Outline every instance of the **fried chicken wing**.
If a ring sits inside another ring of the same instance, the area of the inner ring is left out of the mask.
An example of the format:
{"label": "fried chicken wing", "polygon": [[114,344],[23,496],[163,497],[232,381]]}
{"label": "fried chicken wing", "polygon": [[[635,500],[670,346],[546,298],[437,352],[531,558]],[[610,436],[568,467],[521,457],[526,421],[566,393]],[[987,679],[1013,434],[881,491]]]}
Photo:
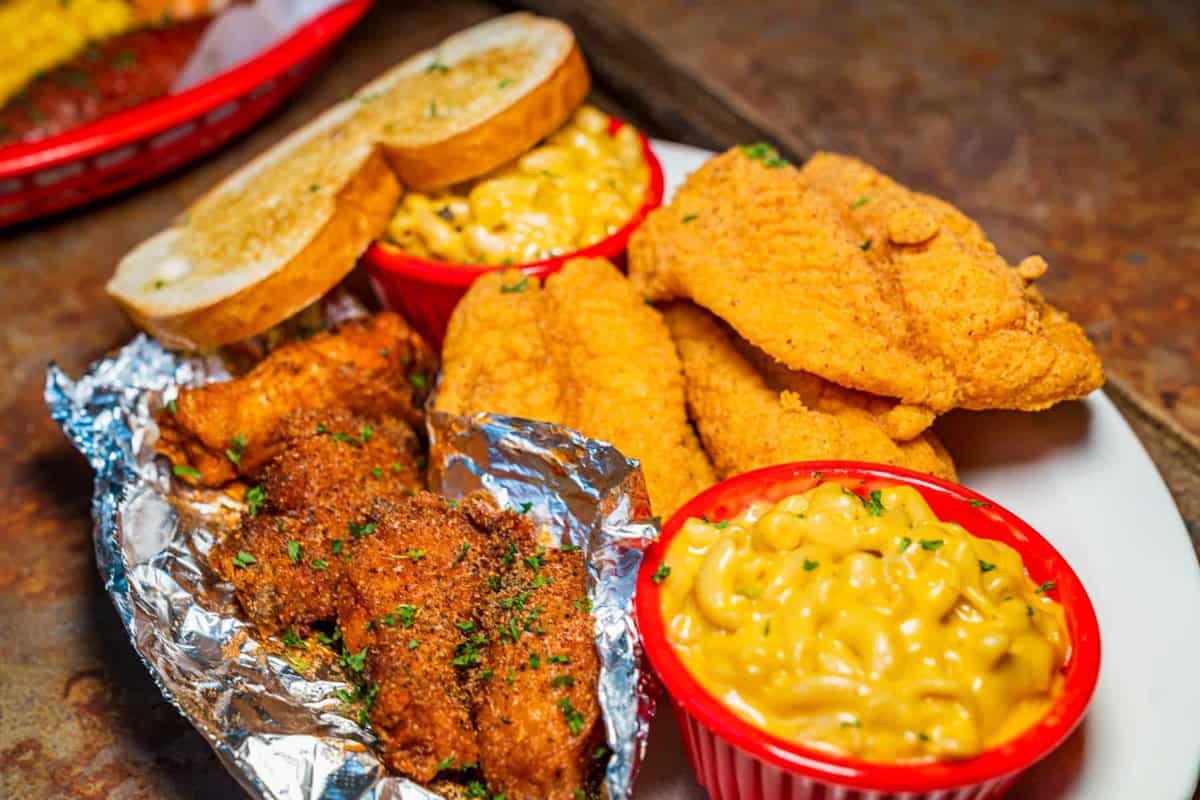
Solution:
{"label": "fried chicken wing", "polygon": [[427,388],[432,382],[435,365],[433,353],[400,316],[385,312],[343,324],[333,332],[324,332],[280,346],[239,379],[181,390],[173,408],[158,413],[160,436],[156,448],[169,458],[186,480],[208,486],[219,486],[240,476],[252,478],[280,451],[281,442],[274,437],[280,420],[294,410],[306,408],[342,409],[372,420],[390,417],[418,424]]}
{"label": "fried chicken wing", "polygon": [[730,150],[693,173],[668,206],[654,212],[632,238],[629,253],[630,275],[636,289],[652,299],[689,298],[728,322],[741,336],[789,368],[815,374],[834,383],[940,413],[955,407],[1035,410],[1089,393],[1104,382],[1100,361],[1080,328],[1047,303],[1031,284],[1045,269],[1045,262],[1034,256],[1011,268],[997,253],[978,226],[946,202],[908,190],[854,158],[818,153],[800,170],[752,148]]}
{"label": "fried chicken wing", "polygon": [[234,583],[238,599],[250,619],[267,634],[289,629],[303,635],[314,622],[336,617],[338,591],[349,546],[371,522],[362,516],[377,498],[401,498],[424,484],[417,463],[421,444],[405,422],[390,420],[374,424],[343,411],[298,411],[284,418],[272,436],[284,449],[263,471],[263,483],[249,492],[250,506],[241,526],[215,547],[209,559],[219,573]]}
{"label": "fried chicken wing", "polygon": [[804,376],[805,392],[772,389],[763,374],[740,351],[733,338],[712,315],[696,306],[680,302],[669,306],[663,313],[680,352],[686,376],[688,403],[703,442],[720,476],[726,477],[760,467],[792,461],[838,459],[874,461],[906,467],[951,479],[955,476],[952,460],[932,433],[927,432],[903,443],[892,440],[868,405],[854,402],[852,393],[834,393],[834,400],[823,398],[821,389],[812,385],[814,376]]}
{"label": "fried chicken wing", "polygon": [[562,424],[593,438],[606,440],[641,462],[654,512],[664,517],[715,480],[711,468],[686,418],[682,375],[676,351],[658,313],[643,302],[612,264],[599,260],[574,260],[542,285],[517,273],[491,273],[477,280],[453,313],[443,351],[444,368],[435,403],[438,410],[459,414],[486,411]]}
{"label": "fried chicken wing", "polygon": [[599,662],[594,645],[594,625],[588,602],[584,561],[579,552],[539,547],[533,527],[518,513],[497,510],[491,503],[477,497],[464,505],[468,517],[491,537],[491,560],[496,570],[480,614],[491,643],[483,655],[481,675],[491,676],[479,682],[473,702],[480,743],[480,764],[491,792],[511,800],[572,800],[580,796],[595,765],[593,753],[602,740],[601,714],[598,699]]}
{"label": "fried chicken wing", "polygon": [[478,651],[487,643],[479,621],[490,543],[461,511],[454,509],[442,497],[424,492],[398,503],[378,502],[370,509],[375,528],[356,542],[352,556],[345,560],[345,584],[338,613],[344,641],[353,663],[363,663],[367,680],[378,688],[369,719],[381,738],[384,762],[396,772],[426,783],[442,769],[479,761],[479,744],[472,718],[468,683],[460,673],[479,660]]}

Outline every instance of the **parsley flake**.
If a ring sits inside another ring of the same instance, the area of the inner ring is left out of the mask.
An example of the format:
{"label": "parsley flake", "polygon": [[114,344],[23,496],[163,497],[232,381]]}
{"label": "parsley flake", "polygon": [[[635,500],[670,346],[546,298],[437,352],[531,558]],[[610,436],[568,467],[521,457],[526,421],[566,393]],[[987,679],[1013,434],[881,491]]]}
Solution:
{"label": "parsley flake", "polygon": [[197,470],[187,465],[176,465],[171,469],[174,475],[192,480],[197,480],[201,477],[201,473]]}
{"label": "parsley flake", "polygon": [[1056,583],[1052,580],[1048,580],[1040,585],[1035,591],[1036,594],[1043,594],[1056,588]]}
{"label": "parsley flake", "polygon": [[251,517],[256,516],[266,501],[266,491],[260,486],[255,486],[246,491],[245,498],[248,508],[248,512]]}
{"label": "parsley flake", "polygon": [[661,562],[651,578],[652,582],[656,585],[659,585],[668,578],[671,572],[671,568],[664,562]]}
{"label": "parsley flake", "polygon": [[528,287],[528,280],[527,276],[523,275],[514,284],[501,284],[500,289],[502,293],[521,293]]}
{"label": "parsley flake", "polygon": [[819,561],[806,559],[803,563],[803,567],[805,571],[813,571],[819,567]]}
{"label": "parsley flake", "polygon": [[996,565],[992,563],[983,560],[979,560],[980,572],[985,573],[994,570],[996,567]]}
{"label": "parsley flake", "polygon": [[233,563],[235,567],[246,568],[257,563],[256,558],[246,551],[239,551],[233,559]]}
{"label": "parsley flake", "polygon": [[583,714],[574,707],[569,698],[561,698],[557,704],[565,720],[568,727],[573,735],[577,735],[582,731],[585,720]]}
{"label": "parsley flake", "polygon": [[290,540],[287,545],[287,550],[289,558],[294,564],[298,564],[302,561],[303,555],[303,549],[301,543],[295,540]]}
{"label": "parsley flake", "polygon": [[932,540],[924,539],[920,539],[919,543],[922,550],[930,551],[934,551],[943,546],[945,540],[937,539]]}

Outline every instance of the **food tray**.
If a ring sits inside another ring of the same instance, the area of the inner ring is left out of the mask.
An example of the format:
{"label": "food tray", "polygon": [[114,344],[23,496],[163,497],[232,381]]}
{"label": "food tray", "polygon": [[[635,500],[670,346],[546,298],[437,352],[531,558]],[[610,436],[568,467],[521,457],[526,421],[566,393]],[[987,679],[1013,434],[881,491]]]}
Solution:
{"label": "food tray", "polygon": [[348,0],[309,21],[274,46],[250,60],[192,88],[139,105],[43,140],[0,147],[0,228],[74,208],[140,184],[194,160],[244,132],[277,107],[313,75],[332,47],[370,8],[373,0]]}

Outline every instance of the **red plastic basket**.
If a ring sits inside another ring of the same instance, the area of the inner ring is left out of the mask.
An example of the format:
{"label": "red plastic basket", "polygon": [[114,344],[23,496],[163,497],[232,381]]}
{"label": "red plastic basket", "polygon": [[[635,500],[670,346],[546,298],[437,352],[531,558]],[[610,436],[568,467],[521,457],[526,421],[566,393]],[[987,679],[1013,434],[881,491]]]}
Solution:
{"label": "red plastic basket", "polygon": [[[1058,747],[1082,720],[1097,684],[1101,654],[1100,633],[1094,608],[1078,576],[1051,544],[1011,512],[967,488],[902,468],[867,463],[829,461],[778,465],[735,476],[703,492],[678,510],[664,526],[660,537],[645,553],[635,592],[635,611],[647,657],[668,692],[697,779],[713,800],[998,800],[1024,771]],[[1053,596],[1063,605],[1071,646],[1064,670],[1064,691],[1043,719],[1011,741],[964,760],[926,763],[879,764],[829,755],[767,734],[728,709],[692,677],[667,638],[658,585],[652,580],[672,540],[689,518],[728,519],[759,499],[774,502],[814,486],[823,479],[843,482],[860,494],[889,485],[908,485],[919,492],[939,519],[959,523],[979,537],[998,540],[1018,550],[1033,581],[1054,580]]]}
{"label": "red plastic basket", "polygon": [[283,41],[245,63],[188,90],[154,100],[41,141],[0,147],[0,228],[85,204],[144,182],[190,162],[246,131],[298,89],[315,71],[331,48],[370,8],[373,0],[347,0],[300,27]]}

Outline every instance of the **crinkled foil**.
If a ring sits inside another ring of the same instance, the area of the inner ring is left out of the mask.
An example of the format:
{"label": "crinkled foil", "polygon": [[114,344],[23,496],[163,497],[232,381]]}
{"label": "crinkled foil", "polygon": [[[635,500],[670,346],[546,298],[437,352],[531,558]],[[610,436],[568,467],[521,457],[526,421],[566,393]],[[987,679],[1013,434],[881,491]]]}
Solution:
{"label": "crinkled foil", "polygon": [[[388,775],[373,751],[374,736],[356,722],[359,711],[336,697],[339,690],[351,691],[331,659],[284,649],[278,642],[262,639],[240,616],[231,587],[208,569],[207,552],[222,531],[237,522],[241,506],[221,492],[193,490],[173,482],[168,467],[152,451],[158,433],[152,414],[174,397],[178,388],[228,377],[218,359],[180,358],[141,335],[111,357],[98,361],[76,382],[51,365],[44,394],[51,415],[96,471],[93,505],[94,540],[99,570],[132,642],[166,698],[193,723],[252,796],[277,800],[422,800],[438,796],[408,780]],[[430,420],[431,488],[455,499],[483,487],[504,504],[529,510],[551,541],[569,540],[585,549],[601,664],[600,697],[611,755],[603,781],[609,800],[630,798],[636,769],[644,750],[652,704],[640,659],[640,643],[632,617],[632,595],[642,547],[656,536],[638,466],[608,445],[552,425],[484,414],[466,419],[434,414]]]}

